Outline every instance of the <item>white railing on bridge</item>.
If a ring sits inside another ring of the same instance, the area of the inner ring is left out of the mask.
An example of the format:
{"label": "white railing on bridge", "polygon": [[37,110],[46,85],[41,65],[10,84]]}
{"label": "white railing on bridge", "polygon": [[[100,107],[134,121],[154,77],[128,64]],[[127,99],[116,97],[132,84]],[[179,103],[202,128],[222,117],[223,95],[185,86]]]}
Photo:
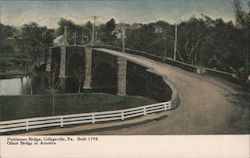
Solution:
{"label": "white railing on bridge", "polygon": [[127,119],[141,116],[154,113],[170,110],[171,108],[171,101],[167,101],[169,102],[165,102],[148,105],[127,109],[112,111],[99,112],[89,113],[76,114],[66,115],[54,116],[46,117],[42,117],[23,119],[7,121],[1,121],[0,124],[0,133],[13,131],[26,130],[43,128],[50,127],[62,127],[67,125],[71,125],[89,123],[103,122],[110,121],[119,120],[123,120]]}

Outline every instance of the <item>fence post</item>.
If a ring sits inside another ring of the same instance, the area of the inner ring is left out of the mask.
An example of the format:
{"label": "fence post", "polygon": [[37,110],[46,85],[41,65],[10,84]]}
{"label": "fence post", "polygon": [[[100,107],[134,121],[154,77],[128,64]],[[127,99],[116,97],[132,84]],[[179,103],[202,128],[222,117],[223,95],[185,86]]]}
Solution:
{"label": "fence post", "polygon": [[164,102],[164,110],[167,111],[167,102]]}
{"label": "fence post", "polygon": [[60,117],[60,126],[63,127],[63,117]]}
{"label": "fence post", "polygon": [[146,107],[143,107],[144,116],[145,115],[147,114],[146,109]]}
{"label": "fence post", "polygon": [[26,124],[26,132],[29,128],[29,121],[27,119]]}
{"label": "fence post", "polygon": [[124,120],[124,111],[121,111],[121,119]]}
{"label": "fence post", "polygon": [[95,114],[92,114],[92,123],[95,123]]}
{"label": "fence post", "polygon": [[171,110],[171,101],[169,101],[168,104],[168,110]]}

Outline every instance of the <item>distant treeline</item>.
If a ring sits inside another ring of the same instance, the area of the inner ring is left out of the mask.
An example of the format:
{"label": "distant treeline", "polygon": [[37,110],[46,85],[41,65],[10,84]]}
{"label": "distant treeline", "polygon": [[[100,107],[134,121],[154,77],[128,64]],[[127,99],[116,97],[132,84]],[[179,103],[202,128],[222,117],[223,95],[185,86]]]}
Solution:
{"label": "distant treeline", "polygon": [[[211,68],[224,71],[236,73],[239,77],[243,78],[246,74],[246,67],[249,51],[250,11],[243,11],[238,0],[235,0],[235,5],[236,23],[231,22],[226,22],[222,19],[213,19],[205,15],[199,17],[193,17],[187,20],[178,22],[176,30],[176,24],[170,24],[164,20],[146,24],[117,24],[113,18],[107,22],[96,26],[95,38],[95,42],[101,44],[109,44],[117,46],[121,46],[122,37],[121,36],[121,28],[125,28],[125,45],[128,48],[144,51],[159,56],[173,58],[174,51],[175,33],[177,29],[177,47],[176,56],[177,60],[190,64]],[[90,21],[83,25],[79,25],[70,20],[61,18],[58,23],[58,28],[54,29],[50,29],[45,26],[40,26],[35,23],[25,24],[21,28],[0,24],[0,66],[2,72],[8,69],[21,68],[25,69],[43,60],[47,48],[53,45],[53,39],[63,34],[66,26],[67,30],[68,44],[85,44],[90,42],[92,35],[92,29],[93,25]]]}

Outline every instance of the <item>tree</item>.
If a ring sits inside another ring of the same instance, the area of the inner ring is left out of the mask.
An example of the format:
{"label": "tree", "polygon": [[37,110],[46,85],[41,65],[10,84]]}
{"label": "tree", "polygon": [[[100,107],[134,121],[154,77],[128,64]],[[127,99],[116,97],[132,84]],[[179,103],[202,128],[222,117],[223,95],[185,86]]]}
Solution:
{"label": "tree", "polygon": [[78,66],[80,67],[77,67],[74,71],[76,77],[78,81],[78,94],[82,93],[81,92],[81,88],[84,75],[84,73],[83,66]]}
{"label": "tree", "polygon": [[181,58],[187,63],[189,63],[195,65],[196,65],[198,61],[199,49],[203,39],[204,39],[205,27],[204,22],[202,19],[198,19],[194,17],[189,20],[190,21],[184,22],[183,22],[179,25],[178,34],[179,38],[178,39],[178,50],[180,53]]}
{"label": "tree", "polygon": [[[174,26],[164,21],[160,21],[153,23],[145,24],[140,27],[134,28],[133,27],[127,32],[126,37],[126,47],[133,49],[144,51],[151,54],[159,56],[161,58],[165,56],[168,57],[172,57],[173,53],[174,33]],[[156,31],[157,29],[155,28],[159,28],[160,31]]]}
{"label": "tree", "polygon": [[[153,31],[155,31],[153,24],[145,24],[139,29],[131,30],[129,31],[127,36],[126,43],[127,47],[138,50],[145,51],[152,54],[161,56],[164,49],[164,47],[162,44],[162,36],[161,34],[157,34]],[[162,50],[161,52],[156,50]]]}
{"label": "tree", "polygon": [[248,80],[249,70],[249,47],[250,29],[250,2],[249,0],[248,5],[249,7],[248,12],[243,10],[241,6],[241,1],[239,0],[234,0],[234,7],[235,11],[236,21],[237,26],[241,29],[242,33],[242,45],[241,45],[243,49],[245,62],[245,79]]}
{"label": "tree", "polygon": [[[67,27],[68,39],[67,39],[69,44],[74,44],[74,35],[76,32],[76,43],[78,44],[82,44],[82,41],[85,41],[90,39],[91,35],[92,25],[89,21],[84,25],[79,25],[70,20],[65,19],[61,17],[58,23],[59,26],[57,30],[56,31],[57,36],[64,34],[64,29],[65,25]],[[85,39],[86,38],[88,39]]]}
{"label": "tree", "polygon": [[104,24],[100,25],[98,31],[99,29],[99,39],[103,42],[112,44],[116,39],[115,33],[114,35],[112,32],[115,28],[116,26],[115,20],[113,18],[111,19],[107,22]]}
{"label": "tree", "polygon": [[13,53],[14,47],[14,43],[10,42],[12,41],[13,38],[14,40],[13,34],[14,36],[17,32],[17,29],[11,26],[5,25],[4,25],[0,23],[0,53],[1,55],[5,53],[9,55],[11,53]]}
{"label": "tree", "polygon": [[11,68],[15,67],[16,69],[19,68],[20,68],[20,61],[17,54],[18,50],[17,44],[15,41],[15,36],[17,33],[18,32],[16,28],[12,26],[4,25],[0,23],[0,65],[1,69],[0,71],[5,72],[3,71],[8,71],[9,68]]}
{"label": "tree", "polygon": [[59,67],[55,62],[52,67],[52,68],[51,72],[48,72],[47,74],[47,78],[49,85],[49,92],[52,97],[52,115],[56,114],[55,113],[55,91],[59,84],[59,79],[58,81],[57,76],[59,75],[58,71],[59,73],[58,69]]}
{"label": "tree", "polygon": [[84,26],[84,33],[87,37],[88,41],[90,42],[92,30],[93,25],[92,24],[89,20]]}
{"label": "tree", "polygon": [[202,66],[203,66],[230,72],[237,73],[237,71],[242,65],[242,53],[240,49],[239,50],[239,45],[241,45],[241,41],[240,34],[239,30],[234,26],[232,22],[225,22],[221,19],[216,19],[214,20],[204,15],[203,16],[203,20],[205,25],[205,29],[202,42],[201,43],[199,50],[198,63]]}
{"label": "tree", "polygon": [[53,42],[53,30],[47,29],[47,27],[43,26],[39,26],[39,25],[35,23],[31,23],[29,24],[25,24],[22,29],[21,42],[22,48],[21,48],[25,56],[24,56],[22,60],[25,67],[26,71],[30,78],[29,80],[30,86],[30,93],[32,96],[33,92],[32,80],[34,77],[34,75],[36,75],[35,71],[35,67],[40,65],[45,59],[45,50],[46,48],[51,46]]}

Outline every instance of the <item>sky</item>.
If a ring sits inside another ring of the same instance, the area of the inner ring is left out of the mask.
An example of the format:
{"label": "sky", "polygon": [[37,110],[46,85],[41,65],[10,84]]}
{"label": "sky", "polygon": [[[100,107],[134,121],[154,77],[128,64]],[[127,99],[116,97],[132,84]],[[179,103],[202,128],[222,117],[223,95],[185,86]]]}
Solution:
{"label": "sky", "polygon": [[[174,23],[188,19],[193,16],[197,17],[204,13],[212,18],[222,18],[226,21],[234,21],[233,0],[111,0],[103,0],[63,1],[56,0],[52,1],[4,1],[0,0],[0,11],[1,23],[10,25],[19,26],[32,22],[35,22],[41,25],[45,25],[50,28],[56,28],[59,18],[62,17],[73,21],[78,24],[83,24],[92,19],[92,16],[97,16],[97,24],[105,22],[112,18],[116,20],[117,23],[146,23],[163,20],[173,24]],[[247,0],[241,0],[244,8],[247,6]]]}

